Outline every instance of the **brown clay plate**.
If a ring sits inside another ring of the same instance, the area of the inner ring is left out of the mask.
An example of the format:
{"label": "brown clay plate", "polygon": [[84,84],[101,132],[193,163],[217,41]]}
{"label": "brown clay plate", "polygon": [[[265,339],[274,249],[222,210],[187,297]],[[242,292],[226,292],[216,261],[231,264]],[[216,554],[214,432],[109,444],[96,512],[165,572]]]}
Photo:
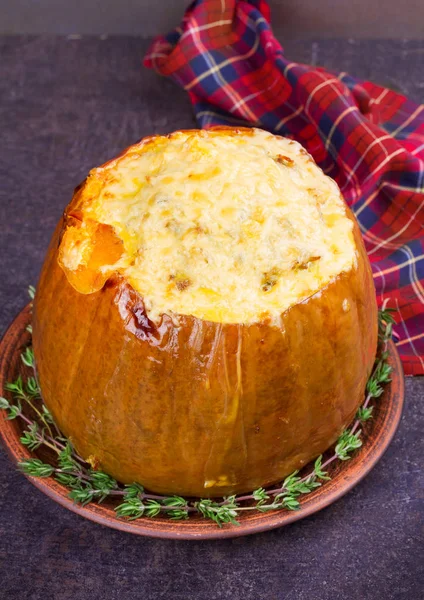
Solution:
{"label": "brown clay plate", "polygon": [[[389,342],[389,363],[393,367],[392,382],[386,386],[384,393],[374,404],[373,418],[365,424],[363,435],[363,446],[355,452],[350,461],[336,461],[329,470],[332,479],[313,492],[302,497],[300,510],[294,511],[276,511],[265,513],[247,511],[239,516],[240,526],[224,525],[221,529],[214,523],[199,516],[191,517],[186,521],[169,521],[166,517],[146,518],[130,521],[118,519],[113,511],[113,504],[106,501],[100,505],[93,503],[83,507],[72,502],[67,496],[67,489],[52,478],[42,479],[27,477],[33,484],[48,496],[66,508],[90,520],[115,529],[140,535],[162,538],[185,539],[206,539],[234,537],[261,532],[288,524],[313,514],[334,502],[355,486],[375,465],[382,456],[393,438],[401,417],[404,395],[403,371],[394,342]],[[15,380],[22,370],[20,354],[30,340],[26,328],[31,318],[30,309],[28,305],[19,314],[12,323],[0,343],[0,395],[4,395],[4,386],[6,382]],[[4,411],[0,411],[0,433],[5,447],[14,463],[31,456],[30,452],[20,443],[21,427],[18,419],[11,421],[6,420]],[[37,451],[39,457],[43,460],[43,453],[41,448]]]}

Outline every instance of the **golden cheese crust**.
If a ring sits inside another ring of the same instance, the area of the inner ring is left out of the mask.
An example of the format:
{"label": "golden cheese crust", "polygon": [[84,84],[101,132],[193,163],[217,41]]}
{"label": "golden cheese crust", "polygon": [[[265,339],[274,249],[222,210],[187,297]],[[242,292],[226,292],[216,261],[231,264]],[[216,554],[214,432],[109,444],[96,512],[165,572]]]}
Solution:
{"label": "golden cheese crust", "polygon": [[[79,188],[52,240],[41,275],[34,304],[33,340],[39,380],[44,400],[64,434],[70,437],[78,452],[124,483],[137,481],[153,492],[212,497],[243,492],[278,481],[327,449],[352,419],[361,401],[375,357],[377,338],[377,310],[371,270],[357,225],[349,210],[344,205],[342,218],[351,234],[353,252],[342,269],[339,264],[336,274],[319,283],[316,291],[300,297],[272,319],[258,318],[257,297],[247,296],[242,316],[230,317],[222,311],[209,320],[193,313],[191,304],[186,312],[175,312],[177,305],[157,319],[146,308],[145,299],[125,271],[100,268],[120,261],[125,243],[110,223],[94,221],[95,247],[83,266],[72,270],[63,255],[66,229],[85,220],[80,208],[88,197]],[[139,151],[137,146],[126,151],[118,161]],[[350,240],[337,240],[348,246]],[[107,166],[98,173],[108,173]],[[240,135],[230,129],[227,134]]]}
{"label": "golden cheese crust", "polygon": [[312,159],[298,143],[257,129],[220,129],[177,132],[168,136],[156,136],[132,148],[115,161],[93,171],[68,210],[68,219],[61,245],[60,262],[71,284],[83,293],[99,290],[109,275],[118,272],[142,295],[149,318],[157,322],[162,314],[189,315],[218,322],[253,322],[267,318],[278,321],[281,312],[325,286],[331,279],[355,264],[356,256],[351,223],[337,185],[318,168]]}

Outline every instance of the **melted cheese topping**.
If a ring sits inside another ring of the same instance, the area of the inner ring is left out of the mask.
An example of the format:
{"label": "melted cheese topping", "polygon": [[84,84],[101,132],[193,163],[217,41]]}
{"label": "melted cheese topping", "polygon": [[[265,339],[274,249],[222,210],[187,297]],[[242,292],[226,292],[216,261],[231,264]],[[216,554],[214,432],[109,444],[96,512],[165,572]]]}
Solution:
{"label": "melted cheese topping", "polygon": [[[79,289],[85,293],[100,288],[111,272],[118,270],[143,297],[148,316],[156,322],[163,313],[174,315],[192,315],[210,321],[243,323],[278,318],[284,310],[319,290],[340,273],[352,268],[356,260],[353,224],[346,214],[346,208],[336,184],[322,172],[298,143],[258,130],[232,130],[216,129],[204,131],[193,130],[155,137],[130,148],[123,156],[92,172],[74,207],[67,212],[76,215],[78,223],[69,225],[62,243],[60,261],[72,284],[78,289],[87,265],[102,275],[90,289]],[[93,258],[93,226],[98,234],[98,224],[108,226],[115,236],[115,252]]]}

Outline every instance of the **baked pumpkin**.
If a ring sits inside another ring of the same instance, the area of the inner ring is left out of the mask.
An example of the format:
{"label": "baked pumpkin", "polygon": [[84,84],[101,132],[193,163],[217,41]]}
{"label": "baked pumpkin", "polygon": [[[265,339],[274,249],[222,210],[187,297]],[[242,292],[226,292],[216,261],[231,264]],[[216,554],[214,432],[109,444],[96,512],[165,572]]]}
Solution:
{"label": "baked pumpkin", "polygon": [[193,130],[146,138],[100,168],[94,169],[77,190],[55,232],[41,274],[34,305],[33,340],[39,382],[45,402],[64,434],[69,437],[81,456],[124,483],[137,482],[158,493],[211,497],[243,492],[278,481],[329,448],[353,418],[363,396],[376,354],[377,312],[372,275],[359,230],[334,181],[324,175],[300,144],[257,129],[216,128],[204,131]]}

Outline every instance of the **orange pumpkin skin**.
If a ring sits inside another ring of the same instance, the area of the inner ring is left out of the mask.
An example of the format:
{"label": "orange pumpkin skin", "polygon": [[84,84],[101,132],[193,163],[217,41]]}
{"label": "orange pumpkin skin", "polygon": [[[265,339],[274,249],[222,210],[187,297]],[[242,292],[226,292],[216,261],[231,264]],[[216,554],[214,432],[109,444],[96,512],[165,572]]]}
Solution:
{"label": "orange pumpkin skin", "polygon": [[38,376],[44,400],[64,434],[70,438],[80,454],[123,483],[139,482],[150,490],[161,493],[208,497],[244,492],[279,481],[327,449],[352,420],[364,396],[364,390],[374,362],[377,340],[377,308],[371,271],[356,221],[353,230],[358,253],[356,267],[332,280],[325,288],[283,312],[279,329],[264,322],[251,324],[221,324],[181,315],[177,327],[166,314],[157,326],[147,318],[142,297],[120,276],[112,276],[100,291],[86,295],[78,293],[69,283],[58,263],[58,246],[63,225],[61,221],[52,240],[37,289],[33,318],[33,340]]}

